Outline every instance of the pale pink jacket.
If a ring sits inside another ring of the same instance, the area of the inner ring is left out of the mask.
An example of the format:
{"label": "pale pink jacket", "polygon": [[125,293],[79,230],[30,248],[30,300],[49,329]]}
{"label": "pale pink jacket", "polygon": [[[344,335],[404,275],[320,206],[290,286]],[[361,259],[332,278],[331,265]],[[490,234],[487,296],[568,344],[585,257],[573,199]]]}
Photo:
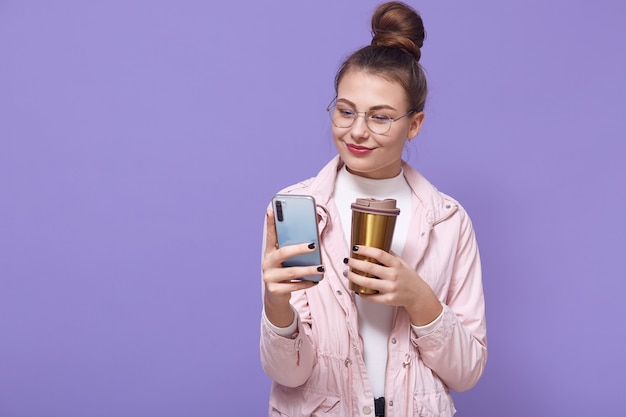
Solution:
{"label": "pale pink jacket", "polygon": [[[430,416],[451,416],[456,412],[448,389],[464,391],[476,384],[484,369],[487,357],[484,303],[479,253],[470,219],[462,207],[454,200],[440,192],[408,164],[403,163],[404,175],[413,192],[413,210],[410,229],[402,256],[432,288],[444,306],[442,320],[433,332],[418,338],[412,330],[408,316],[403,308],[396,308],[393,330],[389,336],[385,387],[387,417]],[[336,156],[316,177],[287,188],[281,192],[314,195],[317,205],[325,279],[312,289],[292,294],[291,303],[299,314],[298,331],[290,338],[278,336],[262,319],[260,345],[261,362],[265,371],[273,380],[270,397],[269,415],[294,417],[317,416],[373,416],[374,400],[363,357],[362,344],[358,331],[357,312],[347,280],[342,274],[345,268],[342,260],[350,254],[332,197],[337,171],[344,163]]]}

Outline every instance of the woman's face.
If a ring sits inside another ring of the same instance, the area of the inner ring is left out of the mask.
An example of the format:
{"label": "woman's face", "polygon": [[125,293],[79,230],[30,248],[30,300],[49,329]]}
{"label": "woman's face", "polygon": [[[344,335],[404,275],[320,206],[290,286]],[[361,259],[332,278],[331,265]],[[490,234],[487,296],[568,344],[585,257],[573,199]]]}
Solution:
{"label": "woman's face", "polygon": [[337,88],[337,108],[347,109],[360,113],[351,127],[343,128],[331,124],[335,146],[350,172],[364,177],[376,179],[390,178],[400,174],[402,153],[406,140],[417,136],[423,121],[423,112],[410,114],[402,119],[392,122],[389,131],[383,134],[378,134],[371,131],[366,124],[362,112],[367,112],[373,116],[387,116],[393,119],[403,116],[410,110],[407,106],[405,91],[400,84],[362,71],[350,71],[343,76]]}

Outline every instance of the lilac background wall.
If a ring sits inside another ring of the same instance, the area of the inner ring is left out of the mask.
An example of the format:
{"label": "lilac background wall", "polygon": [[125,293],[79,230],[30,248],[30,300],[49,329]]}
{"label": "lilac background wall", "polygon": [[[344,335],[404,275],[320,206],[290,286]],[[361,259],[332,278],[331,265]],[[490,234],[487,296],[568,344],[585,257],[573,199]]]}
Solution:
{"label": "lilac background wall", "polygon": [[[377,1],[266,1],[228,2],[144,0],[74,1],[0,0],[0,417],[266,415],[269,382],[258,361],[258,328],[260,309],[260,239],[265,205],[277,189],[314,174],[334,153],[324,107],[332,96],[332,80],[340,59],[369,41],[368,20]],[[425,128],[406,157],[442,190],[460,199],[472,216],[481,246],[488,311],[490,354],[487,372],[474,390],[456,396],[460,416],[624,416],[625,271],[626,85],[626,4],[621,1],[438,1],[412,3],[421,11],[429,34],[422,55],[431,85]]]}

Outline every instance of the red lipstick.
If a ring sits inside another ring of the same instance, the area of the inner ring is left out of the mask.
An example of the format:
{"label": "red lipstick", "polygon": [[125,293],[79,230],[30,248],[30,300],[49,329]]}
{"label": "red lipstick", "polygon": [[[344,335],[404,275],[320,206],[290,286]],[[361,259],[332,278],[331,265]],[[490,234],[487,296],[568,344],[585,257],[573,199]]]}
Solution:
{"label": "red lipstick", "polygon": [[367,147],[351,144],[346,144],[347,147],[350,152],[356,155],[365,155],[371,152],[373,149]]}

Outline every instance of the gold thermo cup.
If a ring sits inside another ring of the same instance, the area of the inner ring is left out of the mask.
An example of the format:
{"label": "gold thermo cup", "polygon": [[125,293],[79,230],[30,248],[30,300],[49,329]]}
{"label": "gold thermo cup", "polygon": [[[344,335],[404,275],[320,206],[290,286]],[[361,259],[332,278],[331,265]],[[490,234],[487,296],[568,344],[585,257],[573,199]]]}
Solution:
{"label": "gold thermo cup", "polygon": [[[352,213],[351,236],[351,246],[366,246],[375,247],[390,252],[392,241],[396,219],[400,212],[396,205],[396,200],[392,199],[379,200],[367,198],[357,198],[356,202],[351,205]],[[363,294],[374,294],[378,292],[355,284],[350,282],[350,290]],[[352,258],[364,260],[369,262],[378,263],[375,259],[362,256],[352,251]],[[356,273],[363,276],[377,278],[370,274],[353,269],[352,272]]]}

